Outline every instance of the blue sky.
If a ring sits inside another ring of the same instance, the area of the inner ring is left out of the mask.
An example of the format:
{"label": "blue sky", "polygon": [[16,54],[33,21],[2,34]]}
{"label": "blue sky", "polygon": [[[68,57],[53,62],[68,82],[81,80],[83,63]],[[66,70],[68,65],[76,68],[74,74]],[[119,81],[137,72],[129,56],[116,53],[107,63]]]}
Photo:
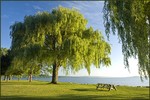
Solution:
{"label": "blue sky", "polygon": [[[92,26],[96,31],[96,29],[100,30],[105,38],[106,40],[105,29],[103,23],[103,15],[102,11],[104,2],[102,1],[3,1],[1,4],[1,47],[3,47],[10,48],[11,44],[10,33],[9,27],[16,21],[23,21],[25,15],[33,15],[40,11],[46,11],[51,12],[53,8],[58,8],[56,7],[61,6],[71,8],[75,8],[79,10],[84,16],[88,21],[88,23],[87,27]],[[121,44],[118,43],[118,37],[116,36],[111,35],[110,37],[110,41],[108,41],[111,45],[112,49],[111,56],[110,54],[112,64],[110,65],[112,66],[105,68],[107,67],[103,66],[99,69],[94,68],[94,66],[91,66],[91,72],[90,76],[98,76],[117,77],[122,77],[133,76],[137,76],[138,74],[137,60],[136,60],[132,58],[128,61],[130,61],[130,74],[126,68],[125,67],[124,65],[121,47]],[[89,76],[86,70],[84,68],[82,71],[81,69],[78,73],[74,74],[68,74],[71,76]],[[64,75],[62,69],[59,70],[59,75]]]}

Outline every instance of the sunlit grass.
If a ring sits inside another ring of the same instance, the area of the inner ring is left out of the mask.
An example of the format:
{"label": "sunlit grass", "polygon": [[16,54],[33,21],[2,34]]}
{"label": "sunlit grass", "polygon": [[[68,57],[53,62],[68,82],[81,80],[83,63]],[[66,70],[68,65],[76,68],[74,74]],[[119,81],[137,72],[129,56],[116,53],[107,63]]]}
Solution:
{"label": "sunlit grass", "polygon": [[59,83],[56,85],[48,83],[50,82],[34,81],[29,83],[26,79],[26,81],[20,80],[22,81],[11,81],[7,82],[3,81],[1,83],[1,98],[7,100],[5,99],[14,100],[20,100],[25,99],[23,100],[30,99],[35,100],[39,99],[43,100],[44,99],[49,100],[47,99],[51,100],[55,99],[56,100],[60,99],[67,100],[65,99],[73,100],[71,99],[77,100],[96,99],[143,99],[149,99],[149,88],[141,87],[135,87],[121,86],[117,86],[117,91],[113,90],[109,91],[106,89],[100,89],[96,90],[96,84],[90,85],[70,83]]}

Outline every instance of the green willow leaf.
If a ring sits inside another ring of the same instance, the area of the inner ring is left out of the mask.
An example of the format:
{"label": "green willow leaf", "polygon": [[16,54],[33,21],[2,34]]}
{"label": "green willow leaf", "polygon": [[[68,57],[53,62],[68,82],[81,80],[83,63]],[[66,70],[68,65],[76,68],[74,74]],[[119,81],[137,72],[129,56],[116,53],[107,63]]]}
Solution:
{"label": "green willow leaf", "polygon": [[117,34],[119,38],[119,40],[122,44],[122,52],[124,56],[124,63],[127,68],[129,68],[129,64],[128,59],[131,57],[138,58],[138,62],[139,72],[142,78],[144,75],[147,79],[148,75],[150,78],[150,1],[148,0],[105,0],[103,11],[104,15],[104,21],[105,31],[109,39],[109,34],[110,34],[112,30],[113,34]]}

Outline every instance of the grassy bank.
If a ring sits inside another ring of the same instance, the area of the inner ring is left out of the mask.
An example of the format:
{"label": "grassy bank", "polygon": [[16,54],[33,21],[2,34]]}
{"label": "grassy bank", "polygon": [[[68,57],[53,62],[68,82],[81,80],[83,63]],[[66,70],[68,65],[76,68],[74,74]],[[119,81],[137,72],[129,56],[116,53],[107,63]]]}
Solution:
{"label": "grassy bank", "polygon": [[109,91],[106,89],[100,89],[96,90],[96,85],[75,84],[73,83],[60,83],[56,85],[52,84],[51,84],[48,82],[46,82],[34,81],[30,83],[27,81],[11,81],[7,82],[3,81],[1,83],[1,100],[23,100],[21,99],[28,100],[26,99],[33,100],[60,100],[58,99],[67,100],[73,100],[71,99],[78,100],[84,100],[89,99],[87,100],[96,99],[143,99],[149,99],[149,88],[141,87],[135,87],[121,86],[117,86],[117,91],[113,90]]}

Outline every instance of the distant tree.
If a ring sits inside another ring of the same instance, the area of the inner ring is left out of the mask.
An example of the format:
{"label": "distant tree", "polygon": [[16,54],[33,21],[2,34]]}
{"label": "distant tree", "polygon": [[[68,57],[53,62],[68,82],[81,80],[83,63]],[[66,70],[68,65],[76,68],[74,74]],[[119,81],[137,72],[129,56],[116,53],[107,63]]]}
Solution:
{"label": "distant tree", "polygon": [[[27,38],[27,34],[25,32],[25,24],[21,22],[17,22],[9,28],[13,29],[12,30],[10,34],[12,38],[12,41],[11,50],[13,58],[12,65],[13,68],[10,68],[14,71],[16,70],[23,71],[23,74],[28,74],[29,78],[28,78],[30,83],[32,80],[32,74],[39,73],[39,65],[38,67],[40,60],[39,62],[40,58],[38,54],[40,54],[39,50],[39,46],[35,44],[33,45],[32,46],[32,41],[28,40],[24,40]],[[30,45],[27,45],[28,42],[31,42]],[[38,72],[35,72],[36,71]]]}
{"label": "distant tree", "polygon": [[150,1],[148,0],[105,0],[104,7],[104,11],[103,9],[104,15],[104,25],[106,29],[105,31],[108,36],[108,38],[112,30],[113,34],[117,34],[119,38],[119,40],[122,44],[122,52],[124,56],[124,63],[126,67],[129,67],[128,60],[131,57],[138,58],[139,74],[146,77],[146,79],[148,75],[150,78]]}
{"label": "distant tree", "polygon": [[[30,59],[29,59],[28,55],[24,55],[24,57],[22,57],[19,59],[18,60],[18,56],[15,56],[13,60],[11,65],[11,69],[9,70],[11,74],[12,72],[13,75],[17,75],[19,77],[23,75],[24,73],[24,75],[28,75],[28,79],[30,83],[32,80],[32,75],[35,75],[40,74],[40,70],[41,68],[40,64],[37,64],[36,60]],[[32,51],[34,52],[33,49]],[[18,54],[20,54],[19,52]],[[28,54],[30,54],[29,52]]]}
{"label": "distant tree", "polygon": [[10,80],[10,76],[8,75],[11,75],[7,73],[7,71],[9,68],[11,64],[11,61],[10,50],[6,48],[1,48],[1,75],[4,75],[4,81],[7,77],[7,80],[9,78]]}
{"label": "distant tree", "polygon": [[110,46],[104,39],[102,35],[98,30],[94,31],[92,27],[88,28],[86,28],[87,20],[78,11],[74,9],[70,9],[62,7],[58,7],[57,9],[53,9],[51,13],[45,12],[40,12],[34,15],[26,16],[25,17],[23,22],[18,22],[11,26],[11,30],[12,44],[11,48],[14,53],[15,51],[15,56],[16,60],[18,63],[22,62],[22,65],[27,67],[29,63],[33,62],[34,64],[33,68],[35,68],[34,66],[39,64],[48,66],[53,69],[52,72],[52,83],[56,84],[58,81],[58,71],[60,67],[63,67],[66,71],[70,71],[76,72],[85,67],[90,75],[90,67],[92,64],[99,68],[101,64],[106,66],[110,65],[111,62],[109,57],[110,51]]}
{"label": "distant tree", "polygon": [[12,76],[17,76],[18,78],[18,82],[22,76],[24,71],[20,69],[17,68],[16,70],[14,67],[10,66],[6,72],[6,73],[8,76],[9,74],[12,79]]}

